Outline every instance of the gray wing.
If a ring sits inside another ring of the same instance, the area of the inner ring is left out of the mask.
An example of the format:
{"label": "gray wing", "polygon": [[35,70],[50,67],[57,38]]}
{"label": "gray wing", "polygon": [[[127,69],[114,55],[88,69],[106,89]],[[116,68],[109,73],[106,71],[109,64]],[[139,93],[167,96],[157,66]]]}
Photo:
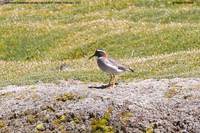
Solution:
{"label": "gray wing", "polygon": [[112,59],[108,59],[109,61],[109,62],[118,67],[118,69],[125,71],[128,71],[126,70],[133,72],[135,71],[130,67],[127,67],[123,65]]}
{"label": "gray wing", "polygon": [[127,67],[121,64],[114,60],[109,58],[109,60],[108,58],[109,62],[118,67],[118,69],[120,69],[126,71],[127,69]]}

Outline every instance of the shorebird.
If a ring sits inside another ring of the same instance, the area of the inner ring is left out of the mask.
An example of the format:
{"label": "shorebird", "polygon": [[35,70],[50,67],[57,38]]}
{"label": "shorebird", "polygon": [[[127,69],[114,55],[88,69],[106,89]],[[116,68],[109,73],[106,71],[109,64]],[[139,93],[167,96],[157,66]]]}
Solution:
{"label": "shorebird", "polygon": [[88,58],[91,59],[92,57],[96,57],[96,60],[99,68],[103,71],[109,74],[110,76],[110,78],[108,86],[112,86],[113,87],[115,85],[116,81],[116,75],[122,73],[126,71],[129,71],[134,72],[133,69],[130,68],[120,64],[114,60],[110,58],[109,59],[107,54],[104,50],[100,49],[97,49],[93,55]]}

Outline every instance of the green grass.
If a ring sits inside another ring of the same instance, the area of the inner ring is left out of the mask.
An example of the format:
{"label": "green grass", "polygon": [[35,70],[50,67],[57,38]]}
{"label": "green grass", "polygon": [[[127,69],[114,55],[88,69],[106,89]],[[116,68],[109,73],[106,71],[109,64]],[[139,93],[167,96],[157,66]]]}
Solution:
{"label": "green grass", "polygon": [[[0,5],[0,76],[0,86],[12,84],[31,84],[39,81],[52,82],[62,79],[77,79],[88,82],[93,81],[101,81],[106,82],[108,78],[98,70],[96,65],[93,60],[86,64],[88,56],[92,54],[96,48],[104,48],[114,58],[119,58],[122,62],[131,66],[135,69],[135,73],[129,73],[121,75],[121,80],[125,80],[153,78],[189,77],[199,77],[200,69],[199,52],[200,44],[200,6],[199,2],[194,0],[194,4],[173,4],[174,0],[155,0],[151,2],[142,0],[124,0],[118,1],[96,0],[92,1],[86,0],[79,0],[80,4],[63,4],[59,5],[53,4],[41,5],[16,5],[12,4]],[[70,70],[65,72],[61,72],[57,69],[61,63],[66,63],[70,66]]]}

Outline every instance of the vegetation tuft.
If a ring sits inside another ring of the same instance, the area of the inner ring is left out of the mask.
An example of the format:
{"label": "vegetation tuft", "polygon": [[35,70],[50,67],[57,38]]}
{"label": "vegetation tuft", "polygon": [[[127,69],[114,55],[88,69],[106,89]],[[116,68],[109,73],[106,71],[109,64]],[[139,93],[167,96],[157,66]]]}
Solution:
{"label": "vegetation tuft", "polygon": [[58,101],[60,101],[64,102],[70,100],[68,101],[72,101],[82,98],[76,94],[70,93],[65,93],[63,94],[62,94],[56,97],[57,102]]}
{"label": "vegetation tuft", "polygon": [[92,131],[92,133],[103,133],[101,132],[106,133],[113,133],[114,131],[113,132],[113,127],[109,124],[110,118],[111,117],[109,112],[105,112],[104,116],[103,117],[98,119],[96,118],[95,117],[91,123]]}

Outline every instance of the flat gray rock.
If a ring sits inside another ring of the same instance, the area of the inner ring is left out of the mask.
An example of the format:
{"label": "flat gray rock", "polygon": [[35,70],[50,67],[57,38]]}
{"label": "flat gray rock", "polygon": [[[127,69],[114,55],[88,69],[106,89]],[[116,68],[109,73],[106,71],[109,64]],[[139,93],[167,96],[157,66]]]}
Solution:
{"label": "flat gray rock", "polygon": [[[155,133],[166,132],[174,132],[195,133],[200,132],[200,79],[196,78],[176,78],[174,79],[163,79],[159,80],[155,79],[151,79],[140,81],[133,81],[129,83],[120,83],[116,88],[101,88],[102,83],[96,83],[86,84],[79,81],[62,81],[57,84],[48,84],[40,83],[35,85],[19,86],[8,86],[0,89],[0,132],[20,132],[18,133],[35,132],[41,130],[48,132],[60,132],[64,131],[73,132],[93,132],[96,130],[102,130],[106,132],[108,130],[115,132],[137,132],[135,133],[150,131],[154,131]],[[99,122],[104,119],[106,112],[110,115],[109,119],[105,118],[108,123],[103,123]],[[102,124],[100,126],[98,122]]]}

